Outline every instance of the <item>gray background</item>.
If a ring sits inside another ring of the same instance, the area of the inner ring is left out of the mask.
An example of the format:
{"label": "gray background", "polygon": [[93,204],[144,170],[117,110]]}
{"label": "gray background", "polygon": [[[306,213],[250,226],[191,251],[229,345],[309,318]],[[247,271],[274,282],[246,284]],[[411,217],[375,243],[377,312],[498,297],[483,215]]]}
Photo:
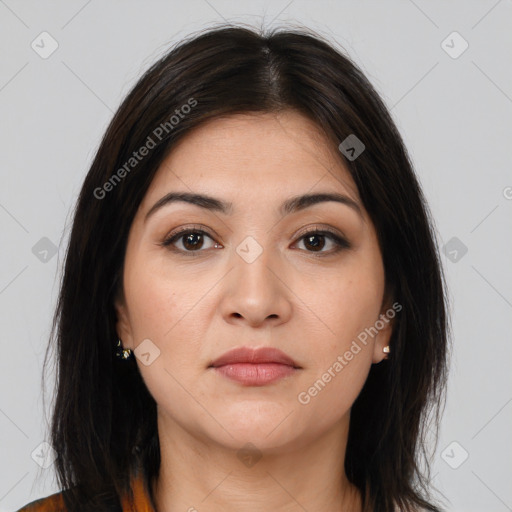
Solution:
{"label": "gray background", "polygon": [[[442,257],[449,281],[454,344],[447,403],[438,447],[433,463],[433,483],[451,500],[449,510],[464,512],[497,512],[512,510],[512,444],[510,435],[512,420],[511,330],[512,326],[512,179],[510,146],[512,139],[511,1],[329,1],[195,0],[187,2],[84,1],[0,1],[0,185],[0,216],[1,238],[0,273],[1,341],[0,375],[0,512],[13,510],[34,499],[58,491],[51,464],[46,470],[35,462],[46,459],[40,447],[45,431],[40,377],[72,207],[100,139],[118,104],[144,70],[174,42],[194,31],[225,20],[266,27],[291,23],[305,24],[342,46],[367,74],[391,110],[408,147],[435,218],[441,246],[448,245]],[[39,35],[46,30],[59,46],[46,60],[39,54],[52,48],[50,38]],[[450,34],[456,30],[470,46],[462,53],[464,41]]]}

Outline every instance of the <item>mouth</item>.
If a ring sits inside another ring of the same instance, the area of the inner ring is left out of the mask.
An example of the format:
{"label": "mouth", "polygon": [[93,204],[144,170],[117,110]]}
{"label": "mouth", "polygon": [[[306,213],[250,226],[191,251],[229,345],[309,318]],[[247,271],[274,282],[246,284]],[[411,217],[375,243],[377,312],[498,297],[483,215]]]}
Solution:
{"label": "mouth", "polygon": [[293,359],[283,352],[278,349],[267,347],[262,347],[258,349],[253,349],[249,347],[238,347],[226,353],[211,363],[208,368],[215,370],[219,375],[238,382],[246,386],[260,386],[272,383],[295,374],[302,369]]}

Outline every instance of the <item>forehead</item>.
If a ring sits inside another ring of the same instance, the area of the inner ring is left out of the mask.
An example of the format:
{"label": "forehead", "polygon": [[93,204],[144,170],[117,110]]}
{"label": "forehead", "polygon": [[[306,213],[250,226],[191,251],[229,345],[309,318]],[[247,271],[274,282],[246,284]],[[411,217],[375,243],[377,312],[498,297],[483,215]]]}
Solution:
{"label": "forehead", "polygon": [[237,114],[211,120],[197,127],[184,137],[171,151],[158,170],[147,194],[148,198],[153,199],[163,192],[170,190],[209,192],[218,196],[229,197],[236,203],[237,193],[251,193],[261,198],[281,197],[284,190],[291,194],[312,191],[319,187],[348,195],[358,201],[357,187],[332,144],[316,125],[306,117],[294,111],[285,111],[280,113],[259,113]]}

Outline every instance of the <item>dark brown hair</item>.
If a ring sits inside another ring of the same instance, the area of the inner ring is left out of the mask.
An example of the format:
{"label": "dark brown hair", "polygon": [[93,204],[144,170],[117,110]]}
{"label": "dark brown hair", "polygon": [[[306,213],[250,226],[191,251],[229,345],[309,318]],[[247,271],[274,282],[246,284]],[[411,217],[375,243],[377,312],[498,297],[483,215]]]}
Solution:
{"label": "dark brown hair", "polygon": [[[362,491],[365,511],[389,512],[395,509],[440,511],[431,496],[426,445],[429,423],[437,430],[446,384],[449,329],[445,284],[435,238],[434,224],[401,137],[382,100],[362,72],[333,44],[306,29],[260,31],[229,25],[204,31],[179,43],[145,73],[117,110],[104,136],[83,185],[76,204],[50,346],[56,348],[57,390],[51,425],[51,442],[58,455],[54,464],[70,510],[119,510],[118,495],[129,490],[129,472],[140,465],[148,482],[158,475],[160,459],[155,402],[142,380],[135,361],[121,362],[113,356],[117,339],[114,299],[120,288],[127,238],[134,215],[160,164],[180,138],[209,119],[236,113],[269,112],[293,109],[315,122],[335,148],[352,133],[365,144],[365,150],[355,161],[338,154],[350,172],[377,233],[385,270],[387,294],[404,308],[395,319],[389,360],[372,366],[367,381],[352,408],[345,466],[348,478]],[[133,151],[152,146],[144,158],[131,161]]]}

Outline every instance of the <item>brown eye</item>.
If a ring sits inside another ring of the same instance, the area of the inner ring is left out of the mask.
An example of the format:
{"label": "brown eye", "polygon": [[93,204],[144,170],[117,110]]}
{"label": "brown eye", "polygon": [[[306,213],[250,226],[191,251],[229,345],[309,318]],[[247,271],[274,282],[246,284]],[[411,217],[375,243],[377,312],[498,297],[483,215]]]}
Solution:
{"label": "brown eye", "polygon": [[[222,248],[222,246],[214,241],[211,236],[203,230],[193,229],[183,229],[176,233],[170,235],[161,245],[170,248],[179,253],[200,253],[209,248]],[[299,238],[299,242],[303,242],[306,252],[315,253],[322,256],[336,253],[345,248],[350,248],[351,244],[334,232],[317,230],[307,233]],[[210,240],[210,245],[205,247],[206,240]]]}
{"label": "brown eye", "polygon": [[322,235],[317,234],[313,234],[307,236],[303,238],[304,242],[304,245],[308,248],[312,248],[313,251],[321,251],[322,249],[325,245],[325,237]]}
{"label": "brown eye", "polygon": [[[307,252],[315,252],[321,254],[331,254],[336,253],[341,250],[350,248],[351,244],[346,240],[335,233],[328,231],[312,231],[302,236],[298,241],[302,241]],[[327,250],[323,250],[327,245]]]}
{"label": "brown eye", "polygon": [[204,243],[204,239],[202,234],[193,232],[186,235],[182,235],[182,242],[184,247],[188,250],[193,250],[200,249]]}
{"label": "brown eye", "polygon": [[163,246],[170,247],[179,252],[199,252],[203,249],[207,249],[213,247],[217,247],[218,244],[210,244],[210,247],[205,247],[205,239],[209,239],[211,242],[215,242],[207,233],[201,230],[193,230],[189,229],[187,230],[183,230],[168,237],[162,244]]}

